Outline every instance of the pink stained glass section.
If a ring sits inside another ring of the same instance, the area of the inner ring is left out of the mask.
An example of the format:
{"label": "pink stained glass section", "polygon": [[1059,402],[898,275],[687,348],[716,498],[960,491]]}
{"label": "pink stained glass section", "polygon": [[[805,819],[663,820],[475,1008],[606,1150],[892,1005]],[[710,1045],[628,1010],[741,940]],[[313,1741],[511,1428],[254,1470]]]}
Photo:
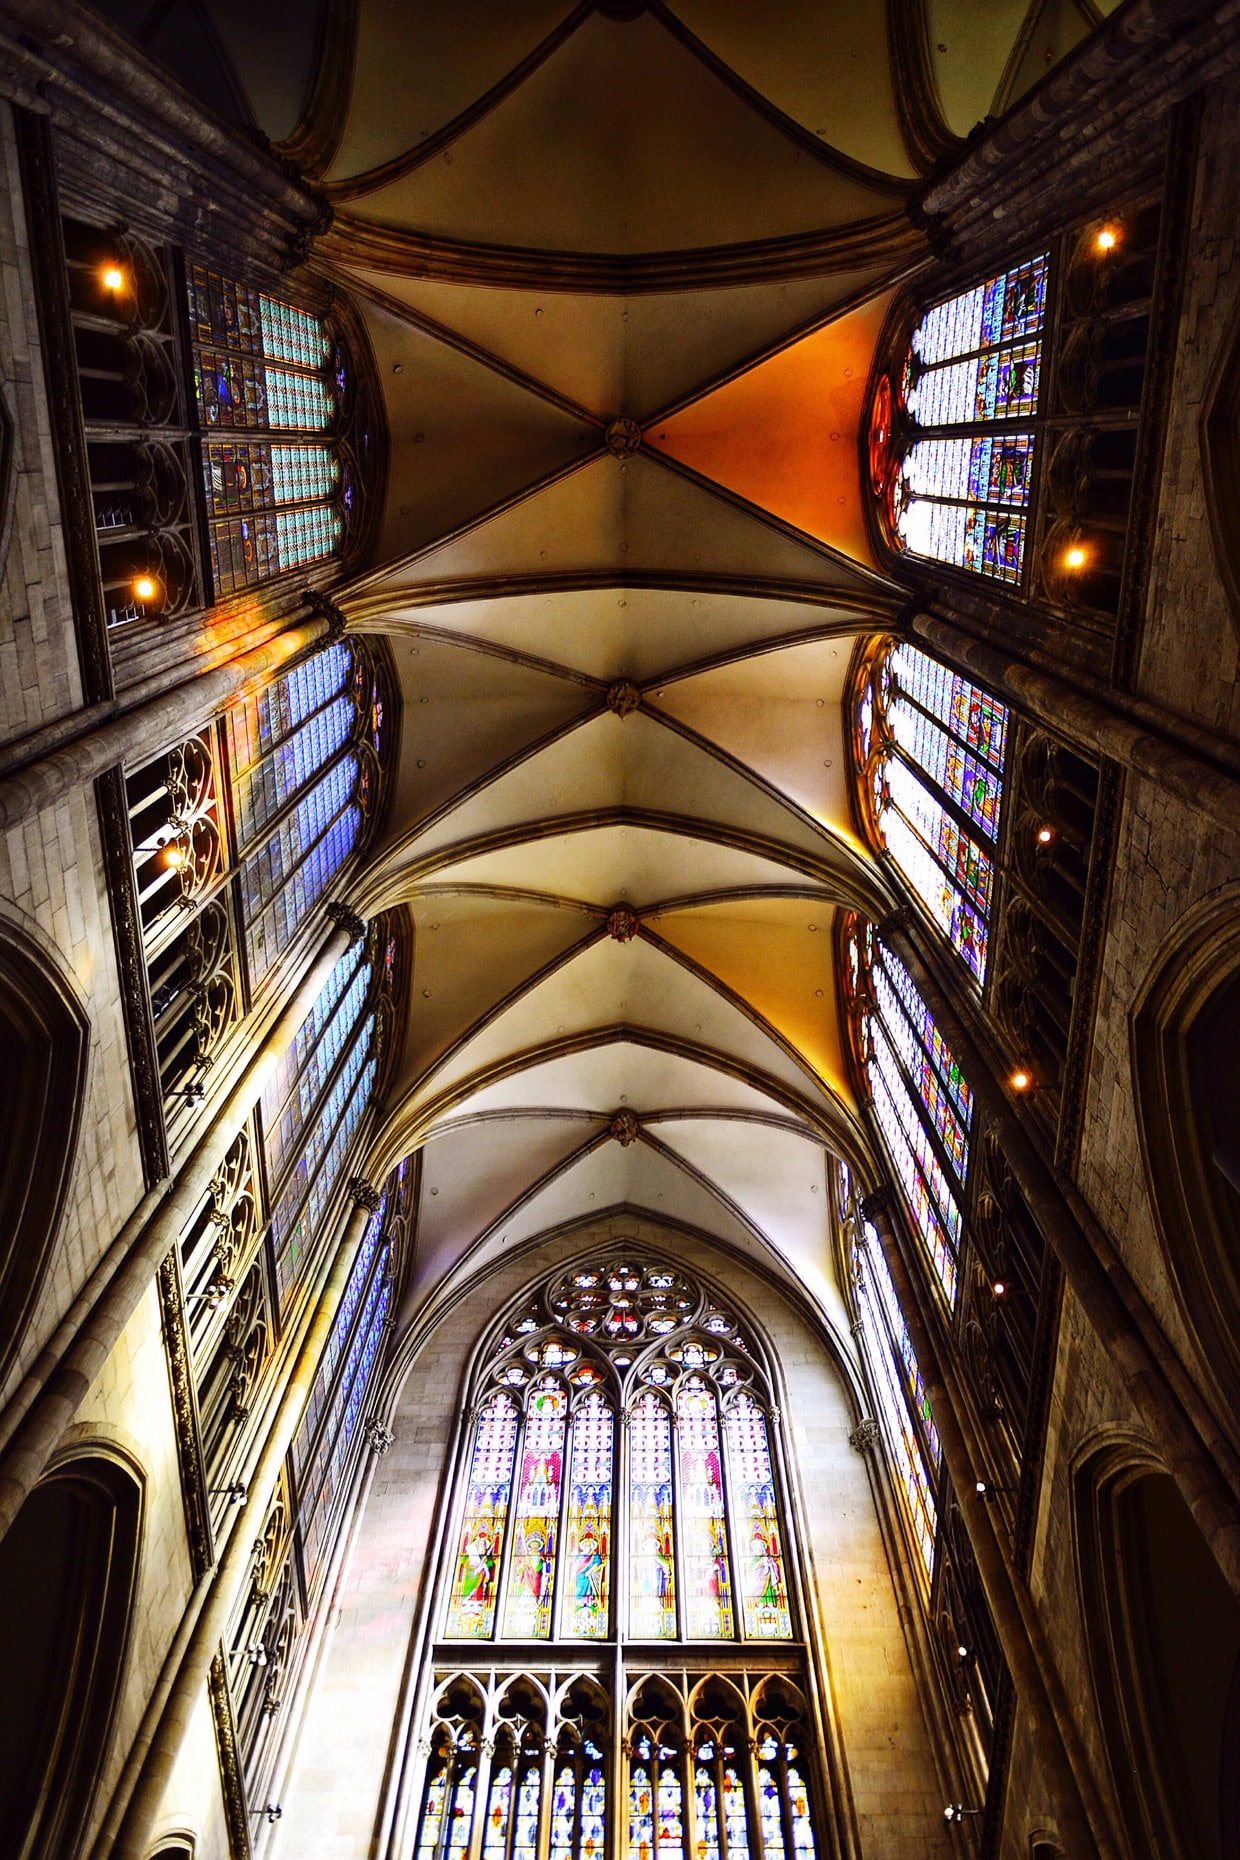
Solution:
{"label": "pink stained glass section", "polygon": [[670,1415],[664,1401],[649,1391],[637,1400],[630,1415],[629,1441],[630,1447],[629,1492],[630,1636],[639,1639],[673,1638],[676,1633],[676,1620],[673,1529],[673,1477]]}
{"label": "pink stained glass section", "polygon": [[717,1407],[714,1391],[704,1378],[693,1374],[680,1384],[676,1400],[678,1438],[681,1570],[686,1636],[691,1639],[725,1639],[734,1637],[735,1627],[730,1579]]}
{"label": "pink stained glass section", "polygon": [[560,1384],[548,1381],[536,1385],[529,1399],[513,1524],[513,1542],[504,1619],[504,1634],[511,1637],[547,1638],[550,1634],[567,1414],[567,1395]]}
{"label": "pink stained glass section", "polygon": [[765,1415],[753,1397],[743,1391],[732,1399],[726,1411],[724,1426],[731,1507],[731,1521],[745,1631],[748,1636],[761,1639],[791,1639],[792,1627]]}
{"label": "pink stained glass section", "polygon": [[609,1628],[614,1419],[613,1412],[600,1394],[591,1393],[583,1400],[572,1416],[571,1462],[568,1495],[561,1633],[587,1639],[605,1638]]}
{"label": "pink stained glass section", "polygon": [[518,1426],[517,1408],[509,1396],[498,1393],[485,1405],[477,1423],[457,1565],[450,1601],[446,1634],[449,1639],[489,1639],[494,1627],[498,1580],[510,1496]]}

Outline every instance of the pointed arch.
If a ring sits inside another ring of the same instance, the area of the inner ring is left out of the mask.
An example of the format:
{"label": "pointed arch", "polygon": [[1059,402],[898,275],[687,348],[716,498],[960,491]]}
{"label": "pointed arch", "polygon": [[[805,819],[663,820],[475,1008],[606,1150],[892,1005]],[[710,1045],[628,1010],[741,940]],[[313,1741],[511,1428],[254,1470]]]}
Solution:
{"label": "pointed arch", "polygon": [[0,1074],[6,1079],[7,1139],[0,1165],[0,1371],[6,1368],[20,1345],[48,1269],[65,1204],[79,1139],[89,1056],[90,1023],[75,985],[42,946],[6,917],[0,916]]}

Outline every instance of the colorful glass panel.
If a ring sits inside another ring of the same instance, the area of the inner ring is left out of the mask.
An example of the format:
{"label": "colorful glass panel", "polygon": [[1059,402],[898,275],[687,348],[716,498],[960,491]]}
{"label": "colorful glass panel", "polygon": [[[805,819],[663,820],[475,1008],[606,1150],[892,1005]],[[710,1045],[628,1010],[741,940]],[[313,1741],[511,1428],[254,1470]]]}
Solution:
{"label": "colorful glass panel", "polygon": [[567,1405],[567,1395],[560,1384],[545,1380],[532,1390],[527,1409],[518,1488],[513,1523],[513,1538],[504,1621],[504,1633],[517,1637],[546,1638],[550,1633],[562,1484]]}
{"label": "colorful glass panel", "polygon": [[606,1845],[606,1794],[604,1773],[600,1761],[591,1759],[585,1773],[581,1794],[581,1811],[578,1850],[578,1860],[602,1860]]}
{"label": "colorful glass panel", "polygon": [[807,1786],[798,1769],[790,1763],[786,1771],[794,1855],[796,1860],[815,1860],[816,1851]]}
{"label": "colorful glass panel", "polygon": [[722,1791],[725,1833],[729,1860],[748,1860],[749,1850],[748,1822],[742,1781],[739,1773],[732,1765],[726,1765],[723,1772]]}
{"label": "colorful glass panel", "polygon": [[517,1405],[503,1393],[493,1396],[480,1414],[476,1427],[459,1552],[448,1611],[447,1638],[489,1639],[494,1625],[499,1572],[510,1496],[518,1430]]}
{"label": "colorful glass panel", "polygon": [[476,1761],[471,1758],[462,1762],[455,1781],[446,1852],[448,1860],[463,1860],[468,1850],[472,1827],[477,1769]]}
{"label": "colorful glass panel", "polygon": [[867,1357],[872,1371],[876,1399],[926,1581],[932,1572],[938,1513],[926,1445],[932,1440],[937,1455],[937,1435],[920,1432],[914,1416],[917,1403],[926,1421],[930,1416],[921,1377],[876,1238],[858,1260],[858,1305]]}
{"label": "colorful glass panel", "polygon": [[790,1639],[792,1630],[765,1415],[753,1397],[742,1391],[730,1400],[724,1419],[732,1535],[738,1562],[738,1577],[746,1635],[762,1639]]}
{"label": "colorful glass panel", "polygon": [[539,1822],[539,1807],[541,1795],[541,1768],[537,1762],[528,1762],[523,1766],[518,1792],[511,1860],[536,1860]]}
{"label": "colorful glass panel", "polygon": [[656,1860],[684,1860],[684,1820],[681,1777],[678,1768],[671,1762],[664,1760],[661,1751],[657,1767],[656,1834]]}
{"label": "colorful glass panel", "polygon": [[614,1416],[601,1394],[591,1393],[580,1403],[572,1418],[571,1462],[567,1510],[565,1560],[565,1593],[561,1616],[561,1632],[568,1636],[595,1639],[607,1637],[609,1621]]}
{"label": "colorful glass panel", "polygon": [[759,1755],[764,1759],[758,1767],[758,1814],[764,1860],[786,1860],[781,1793],[777,1773],[770,1765],[770,1759],[775,1756],[778,1748],[775,1738],[767,1737],[759,1748]]}
{"label": "colorful glass panel", "polygon": [[969,435],[941,436],[932,431],[1028,419],[1037,412],[1042,360],[1040,333],[1045,306],[1047,262],[1044,256],[1011,269],[929,311],[913,335],[903,379],[906,411],[927,436],[916,438],[900,461],[892,500],[899,542],[914,553],[1013,584],[1020,580],[1036,449],[1034,432],[984,431]]}
{"label": "colorful glass panel", "polygon": [[674,1517],[671,1418],[665,1403],[651,1391],[640,1396],[631,1411],[629,1433],[629,1553],[630,1575],[629,1627],[633,1638],[670,1638],[676,1635],[676,1621],[673,1524]]}
{"label": "colorful glass panel", "polygon": [[694,1790],[695,1827],[694,1860],[722,1860],[716,1783],[712,1769],[702,1762],[694,1766]]}
{"label": "colorful glass panel", "polygon": [[576,1818],[577,1778],[572,1762],[562,1762],[556,1775],[553,1789],[550,1840],[550,1860],[574,1860],[574,1835]]}
{"label": "colorful glass panel", "polygon": [[712,1387],[696,1374],[685,1379],[677,1390],[676,1407],[679,1483],[679,1540],[686,1635],[692,1639],[731,1638],[735,1631],[730,1578],[716,1398]]}
{"label": "colorful glass panel", "polygon": [[445,1811],[449,1780],[447,1764],[443,1758],[437,1758],[435,1769],[430,1773],[425,1788],[422,1821],[417,1850],[418,1860],[435,1860],[439,1853],[444,1829]]}
{"label": "colorful glass panel", "polygon": [[630,1769],[629,1790],[629,1819],[628,1852],[629,1860],[654,1860],[654,1798],[649,1772],[645,1765],[634,1762]]}
{"label": "colorful glass panel", "polygon": [[486,1860],[505,1860],[509,1819],[512,1807],[513,1775],[511,1767],[505,1764],[492,1771],[483,1842],[483,1854]]}

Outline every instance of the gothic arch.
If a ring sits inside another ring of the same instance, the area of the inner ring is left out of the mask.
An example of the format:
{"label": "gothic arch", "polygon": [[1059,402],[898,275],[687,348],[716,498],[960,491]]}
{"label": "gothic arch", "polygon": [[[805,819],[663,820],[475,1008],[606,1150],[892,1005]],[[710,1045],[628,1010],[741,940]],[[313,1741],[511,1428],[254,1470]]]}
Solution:
{"label": "gothic arch", "polygon": [[0,1370],[6,1367],[22,1338],[48,1266],[62,1214],[77,1148],[89,1055],[89,1020],[73,983],[49,954],[9,920],[0,915],[0,1070],[7,1084],[8,1138],[0,1170]]}
{"label": "gothic arch", "polygon": [[93,1453],[65,1460],[35,1488],[0,1545],[0,1690],[7,1699],[22,1699],[22,1715],[11,1714],[0,1758],[0,1847],[30,1860],[68,1860],[79,1851],[108,1749],[125,1659],[138,1564],[142,1503],[138,1478],[116,1459]]}
{"label": "gothic arch", "polygon": [[1076,1475],[1074,1520],[1082,1610],[1097,1705],[1118,1804],[1134,1860],[1225,1860],[1240,1833],[1240,1603],[1230,1590],[1168,1472],[1145,1445],[1129,1440],[1112,1440],[1086,1459]]}
{"label": "gothic arch", "polygon": [[1240,1391],[1240,1074],[1235,1056],[1240,1049],[1240,898],[1234,886],[1216,895],[1179,927],[1136,1005],[1133,1020],[1133,1052],[1138,1122],[1167,1270],[1226,1412],[1232,1410]]}

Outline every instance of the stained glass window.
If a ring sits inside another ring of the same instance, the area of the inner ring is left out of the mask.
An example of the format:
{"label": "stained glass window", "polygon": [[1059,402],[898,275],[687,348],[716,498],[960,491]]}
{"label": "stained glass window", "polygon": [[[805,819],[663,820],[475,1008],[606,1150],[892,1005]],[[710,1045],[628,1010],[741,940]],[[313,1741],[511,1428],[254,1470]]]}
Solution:
{"label": "stained glass window", "polygon": [[499,1392],[484,1407],[476,1427],[456,1572],[449,1608],[447,1630],[449,1637],[480,1639],[491,1636],[495,1618],[499,1569],[508,1512],[518,1432],[518,1411],[513,1399]]}
{"label": "stained glass window", "polygon": [[[1033,421],[1038,406],[1048,271],[1046,256],[1024,262],[928,311],[914,330],[899,381],[885,382],[872,414],[871,453],[876,491],[886,502],[895,540],[911,552],[1015,584],[1021,576],[1036,449]],[[891,457],[891,438],[900,433],[898,457]]]}
{"label": "stained glass window", "polygon": [[204,432],[203,463],[214,587],[217,598],[245,589],[289,569],[329,557],[340,550],[353,493],[341,451],[331,436],[339,423],[342,368],[323,319],[195,264],[188,268],[187,291],[197,409]]}
{"label": "stained glass window", "polygon": [[849,985],[863,1064],[875,1119],[911,1218],[949,1304],[955,1302],[961,1232],[961,1202],[968,1169],[972,1095],[962,1073],[904,967],[867,922],[853,918],[849,925]]}
{"label": "stained glass window", "polygon": [[614,1416],[602,1394],[588,1393],[574,1415],[570,1482],[568,1494],[566,1541],[567,1581],[561,1616],[561,1633],[571,1638],[599,1639],[607,1636],[609,1625]]}
{"label": "stained glass window", "polygon": [[[706,1298],[683,1274],[623,1257],[557,1277],[502,1326],[484,1379],[490,1391],[503,1391],[502,1412],[517,1429],[507,1537],[495,1539],[493,1581],[502,1603],[485,1616],[450,1605],[447,1637],[602,1640],[614,1632],[615,1597],[620,1596],[620,1631],[637,1640],[789,1640],[794,1633],[769,1422],[750,1345],[732,1313]],[[486,1458],[483,1434],[494,1428],[497,1410],[493,1393],[476,1426],[475,1447]],[[625,1518],[626,1568],[617,1576],[616,1515]]]}
{"label": "stained glass window", "polygon": [[679,1386],[676,1409],[679,1473],[681,1562],[686,1631],[690,1638],[715,1639],[732,1638],[734,1625],[717,1408],[713,1389],[699,1376],[690,1376]]}
{"label": "stained glass window", "polygon": [[859,699],[858,728],[863,792],[870,797],[875,831],[930,916],[980,982],[985,979],[994,884],[994,852],[999,832],[1009,712],[996,699],[916,648],[901,642],[881,647],[868,667]]}
{"label": "stained glass window", "polygon": [[372,950],[378,931],[367,945],[355,945],[340,958],[261,1096],[259,1113],[271,1200],[271,1238],[281,1301],[287,1299],[317,1245],[324,1220],[343,1178],[346,1162],[377,1076],[375,969]]}
{"label": "stained glass window", "polygon": [[725,1434],[733,1516],[737,1523],[738,1579],[747,1635],[756,1638],[790,1639],[792,1630],[765,1415],[751,1396],[743,1390],[732,1399],[725,1412]]}
{"label": "stained glass window", "polygon": [[629,1496],[630,1633],[636,1638],[670,1638],[676,1635],[676,1591],[674,1562],[671,1415],[666,1402],[652,1391],[639,1397],[630,1415],[630,1463]]}
{"label": "stained glass window", "polygon": [[359,642],[335,643],[235,706],[226,717],[229,775],[240,869],[238,879],[246,955],[252,984],[264,978],[360,842],[371,801],[381,747],[383,706],[375,665]]}
{"label": "stained glass window", "polygon": [[922,1378],[877,1235],[867,1222],[860,1227],[863,1239],[854,1246],[853,1262],[863,1345],[870,1368],[884,1433],[926,1580],[932,1572],[937,1521],[936,1489],[942,1454]]}

